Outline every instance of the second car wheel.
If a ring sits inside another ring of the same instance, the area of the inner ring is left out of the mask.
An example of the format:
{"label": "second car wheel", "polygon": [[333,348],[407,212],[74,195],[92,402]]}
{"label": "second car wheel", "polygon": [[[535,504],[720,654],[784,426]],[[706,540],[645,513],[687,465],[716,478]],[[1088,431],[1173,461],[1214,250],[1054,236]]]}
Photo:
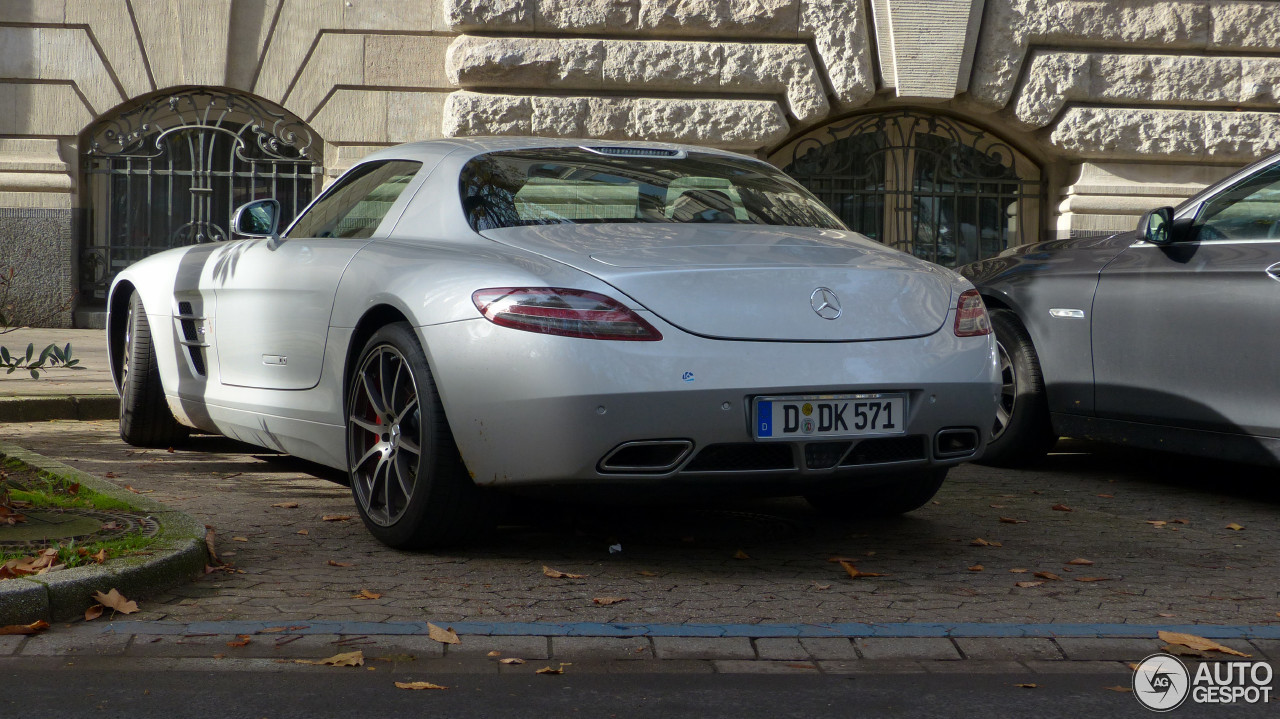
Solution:
{"label": "second car wheel", "polygon": [[1038,357],[1028,334],[1016,315],[1008,309],[992,309],[990,315],[997,343],[1001,377],[1001,394],[991,438],[979,463],[990,465],[1010,467],[1026,465],[1039,460],[1051,449],[1057,438],[1053,432]]}
{"label": "second car wheel", "polygon": [[843,519],[891,517],[918,509],[930,501],[940,488],[948,472],[948,467],[930,467],[911,471],[893,474],[889,482],[869,487],[855,485],[827,487],[804,495],[809,504],[821,513],[830,517]]}
{"label": "second car wheel", "polygon": [[147,447],[164,447],[176,444],[188,437],[189,429],[175,420],[165,398],[152,337],[145,308],[139,295],[135,293],[129,298],[123,341],[121,348],[119,429],[121,437],[128,444]]}
{"label": "second car wheel", "polygon": [[483,528],[488,512],[485,496],[468,475],[453,440],[426,357],[409,325],[398,323],[379,328],[367,342],[350,377],[347,390],[347,451],[351,490],[367,529],[380,541],[395,548],[419,548],[464,542]]}

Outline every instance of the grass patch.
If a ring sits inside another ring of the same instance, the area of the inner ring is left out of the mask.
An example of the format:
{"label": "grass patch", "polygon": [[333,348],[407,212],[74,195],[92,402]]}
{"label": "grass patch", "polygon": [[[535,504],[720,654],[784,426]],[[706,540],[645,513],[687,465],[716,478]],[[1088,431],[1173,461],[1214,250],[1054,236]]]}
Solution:
{"label": "grass patch", "polygon": [[[82,544],[70,541],[56,545],[58,552],[58,564],[64,564],[69,568],[97,563],[95,557],[100,552],[105,552],[104,556],[106,560],[146,553],[159,537],[147,537],[135,533],[104,540],[93,541]],[[42,550],[28,550],[20,551],[0,549],[0,565],[12,559],[26,558]]]}
{"label": "grass patch", "polygon": [[29,503],[32,507],[97,509],[104,510],[135,511],[134,507],[127,503],[93,491],[67,479],[46,473],[37,474],[29,469],[9,470],[0,470],[0,485],[7,489],[12,500]]}

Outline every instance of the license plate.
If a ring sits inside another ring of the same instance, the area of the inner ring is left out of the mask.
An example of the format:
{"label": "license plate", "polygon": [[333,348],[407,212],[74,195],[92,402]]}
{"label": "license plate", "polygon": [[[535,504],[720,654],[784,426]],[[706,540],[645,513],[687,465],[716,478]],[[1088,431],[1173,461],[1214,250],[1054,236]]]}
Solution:
{"label": "license plate", "polygon": [[761,440],[825,438],[837,438],[876,434],[901,434],[905,432],[906,398],[901,394],[853,394],[849,395],[829,395],[764,397],[756,398],[754,404],[754,425],[755,437]]}

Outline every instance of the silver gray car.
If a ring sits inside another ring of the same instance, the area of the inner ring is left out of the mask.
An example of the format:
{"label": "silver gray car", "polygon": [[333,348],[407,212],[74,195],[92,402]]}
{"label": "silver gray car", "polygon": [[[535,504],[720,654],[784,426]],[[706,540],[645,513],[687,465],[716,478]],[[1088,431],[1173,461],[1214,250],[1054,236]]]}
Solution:
{"label": "silver gray car", "polygon": [[332,184],[281,234],[274,200],[255,201],[239,208],[232,223],[242,239],[178,248],[147,258],[120,272],[109,298],[109,339],[113,370],[122,396],[121,435],[133,445],[172,444],[191,430],[217,433],[348,471],[356,505],[370,531],[389,546],[410,547],[461,541],[489,521],[495,492],[561,486],[572,492],[635,484],[653,496],[695,485],[749,485],[779,494],[802,494],[823,509],[850,516],[901,513],[928,503],[952,465],[981,455],[997,405],[996,351],[984,305],[969,282],[954,272],[889,249],[847,230],[820,202],[775,167],[742,155],[685,146],[510,138],[432,141],[388,148],[363,159]]}
{"label": "silver gray car", "polygon": [[998,342],[1002,377],[1002,401],[984,461],[1004,465],[1027,464],[1042,456],[1061,435],[1273,466],[1280,465],[1280,414],[1277,410],[1280,345],[1275,319],[1280,316],[1280,158],[1279,154],[1255,164],[1210,187],[1175,208],[1159,208],[1144,215],[1137,231],[1105,237],[1054,241],[1021,247],[961,269],[979,288],[989,307]]}

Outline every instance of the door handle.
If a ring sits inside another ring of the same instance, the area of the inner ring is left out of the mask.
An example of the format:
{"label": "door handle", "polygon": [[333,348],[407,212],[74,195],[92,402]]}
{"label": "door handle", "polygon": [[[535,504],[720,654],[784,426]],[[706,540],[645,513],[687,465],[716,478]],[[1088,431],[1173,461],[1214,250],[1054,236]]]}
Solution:
{"label": "door handle", "polygon": [[1280,281],[1280,262],[1279,262],[1272,265],[1265,270],[1265,272],[1272,280]]}

